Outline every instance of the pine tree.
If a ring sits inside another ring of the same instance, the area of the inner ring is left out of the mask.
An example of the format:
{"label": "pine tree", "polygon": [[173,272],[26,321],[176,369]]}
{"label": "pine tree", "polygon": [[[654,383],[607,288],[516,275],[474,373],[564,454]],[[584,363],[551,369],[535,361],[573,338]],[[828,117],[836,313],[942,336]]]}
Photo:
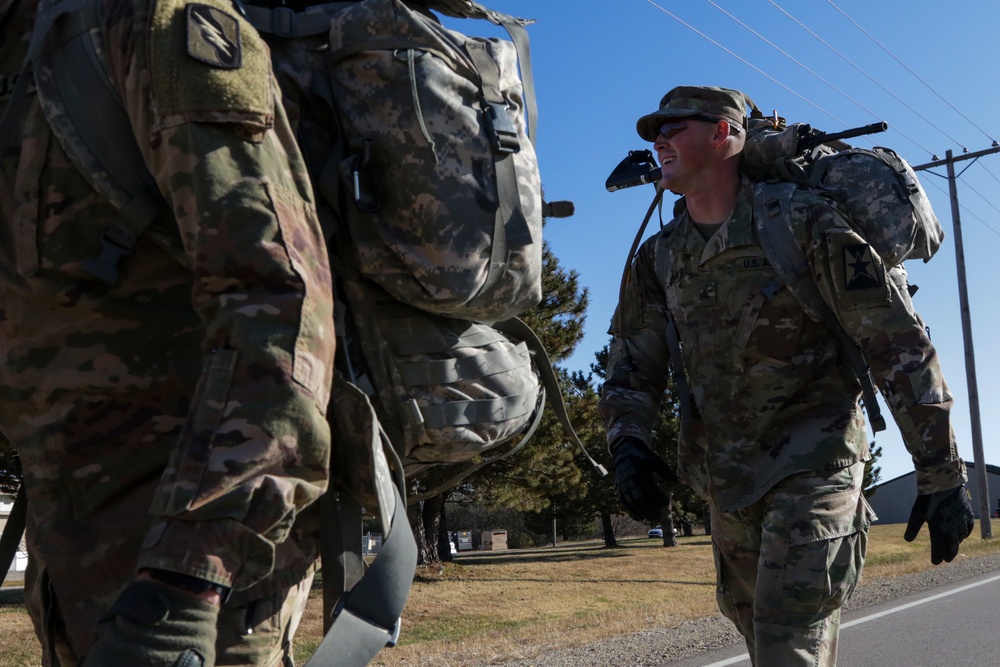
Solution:
{"label": "pine tree", "polygon": [[877,464],[882,454],[882,448],[872,441],[869,448],[871,459],[865,463],[863,482],[863,492],[866,498],[870,499],[875,492],[875,488],[879,483],[881,479],[881,469]]}

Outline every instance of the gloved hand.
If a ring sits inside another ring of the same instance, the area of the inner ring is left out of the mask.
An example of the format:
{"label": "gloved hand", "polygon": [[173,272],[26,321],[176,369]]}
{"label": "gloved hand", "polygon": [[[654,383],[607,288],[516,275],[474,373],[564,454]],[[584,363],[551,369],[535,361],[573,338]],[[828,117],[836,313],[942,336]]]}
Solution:
{"label": "gloved hand", "polygon": [[654,474],[658,475],[670,486],[677,484],[679,480],[674,472],[662,458],[654,453],[640,440],[632,436],[625,436],[614,445],[612,453],[616,492],[622,504],[631,516],[637,520],[660,521],[662,508],[668,504],[669,498],[654,479]]}
{"label": "gloved hand", "polygon": [[918,496],[913,506],[903,538],[909,542],[914,540],[924,522],[928,524],[931,546],[931,561],[935,566],[943,561],[951,562],[957,554],[960,542],[970,535],[974,526],[974,517],[968,492],[964,485],[953,489]]}
{"label": "gloved hand", "polygon": [[146,667],[210,667],[214,665],[219,605],[201,601],[192,594],[170,586],[153,581],[136,581],[129,585],[97,624],[97,639],[81,661],[81,667],[107,667],[111,665],[142,665]]}

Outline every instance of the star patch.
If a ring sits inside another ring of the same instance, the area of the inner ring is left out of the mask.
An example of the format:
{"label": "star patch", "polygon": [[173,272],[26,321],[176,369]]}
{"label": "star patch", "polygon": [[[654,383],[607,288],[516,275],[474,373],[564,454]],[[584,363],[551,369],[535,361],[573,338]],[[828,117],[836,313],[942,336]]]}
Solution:
{"label": "star patch", "polygon": [[239,24],[235,18],[216,8],[208,5],[192,3],[186,6],[186,49],[190,57],[214,67],[224,69],[239,69],[242,64]]}
{"label": "star patch", "polygon": [[879,268],[873,256],[871,248],[868,244],[853,244],[843,246],[845,275],[845,288],[849,291],[861,290],[880,287],[882,283],[882,272]]}

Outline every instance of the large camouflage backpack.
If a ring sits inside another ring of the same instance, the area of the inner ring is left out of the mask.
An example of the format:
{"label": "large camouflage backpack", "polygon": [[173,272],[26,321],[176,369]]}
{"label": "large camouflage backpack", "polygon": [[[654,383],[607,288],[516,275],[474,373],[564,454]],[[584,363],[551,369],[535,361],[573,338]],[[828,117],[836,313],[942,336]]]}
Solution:
{"label": "large camouflage backpack", "polygon": [[[512,317],[537,304],[541,297],[542,199],[533,142],[536,118],[526,21],[494,12],[468,0],[364,0],[310,6],[297,13],[285,7],[246,5],[247,16],[269,43],[278,79],[320,197],[319,207],[338,284],[341,379],[365,393],[408,475],[445,463],[455,472],[449,484],[473,468],[472,458],[496,459],[499,446],[530,433],[548,397],[570,438],[574,439],[551,366],[532,331]],[[473,37],[445,28],[430,8],[451,17],[486,19],[505,28],[513,40]],[[369,499],[353,478],[343,480],[354,494]],[[354,437],[347,428],[339,433],[347,440]]]}
{"label": "large camouflage backpack", "polygon": [[[580,446],[566,414],[552,366],[533,331],[513,316],[537,304],[541,296],[542,214],[544,209],[534,149],[535,114],[526,21],[495,13],[470,0],[364,0],[311,6],[297,13],[283,7],[246,6],[247,16],[270,44],[274,69],[319,195],[318,205],[337,282],[338,384],[331,410],[336,438],[333,468],[342,508],[357,500],[367,508],[375,504],[355,441],[383,438],[410,480],[433,468],[449,475],[408,498],[411,503],[440,493],[477,468],[516,451],[527,442],[539,420],[547,396],[568,436]],[[513,41],[472,37],[445,28],[429,8],[456,18],[484,18],[507,29]],[[360,572],[338,572],[346,591]]]}
{"label": "large camouflage backpack", "polygon": [[742,155],[741,168],[748,177],[757,182],[786,182],[821,191],[841,204],[860,233],[890,268],[911,258],[929,261],[943,241],[944,232],[912,167],[892,149],[878,146],[869,149],[853,147],[841,140],[830,141],[827,136],[806,124],[785,125],[783,119],[750,118],[747,140]]}

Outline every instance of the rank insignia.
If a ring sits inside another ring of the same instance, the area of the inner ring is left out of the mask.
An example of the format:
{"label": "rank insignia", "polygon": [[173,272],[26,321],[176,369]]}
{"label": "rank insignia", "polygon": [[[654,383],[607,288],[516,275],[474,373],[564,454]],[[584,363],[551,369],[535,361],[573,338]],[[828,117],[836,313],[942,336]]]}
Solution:
{"label": "rank insignia", "polygon": [[874,257],[871,248],[868,244],[852,244],[843,246],[845,275],[845,289],[850,291],[881,287],[883,274],[881,269]]}
{"label": "rank insignia", "polygon": [[186,6],[186,49],[190,57],[214,67],[224,69],[239,69],[242,63],[239,24],[235,18],[216,8],[208,5],[192,3]]}

